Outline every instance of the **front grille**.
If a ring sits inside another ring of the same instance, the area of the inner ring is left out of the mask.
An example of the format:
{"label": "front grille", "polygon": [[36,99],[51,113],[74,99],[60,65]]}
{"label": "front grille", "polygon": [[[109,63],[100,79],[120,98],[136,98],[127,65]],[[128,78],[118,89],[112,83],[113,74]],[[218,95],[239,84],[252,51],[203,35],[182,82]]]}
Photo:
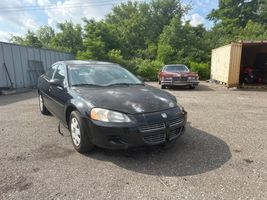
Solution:
{"label": "front grille", "polygon": [[178,118],[169,122],[169,126],[172,127],[180,125],[182,122],[183,124],[184,119],[183,121],[183,118]]}
{"label": "front grille", "polygon": [[173,77],[173,81],[179,81],[180,79],[180,77]]}
{"label": "front grille", "polygon": [[143,126],[139,127],[140,132],[144,132],[142,133],[149,132],[153,132],[165,129],[166,128],[164,123],[162,123],[164,122],[160,123],[148,125]]}
{"label": "front grille", "polygon": [[183,127],[179,127],[181,128],[175,129],[169,132],[168,136],[169,140],[175,139],[176,137],[180,136],[183,130]]}
{"label": "front grille", "polygon": [[173,77],[173,81],[187,81],[188,79],[188,77]]}
{"label": "front grille", "polygon": [[162,133],[159,133],[151,135],[147,135],[143,137],[145,142],[151,144],[155,144],[162,143],[166,141],[165,133],[164,132],[160,132]]}

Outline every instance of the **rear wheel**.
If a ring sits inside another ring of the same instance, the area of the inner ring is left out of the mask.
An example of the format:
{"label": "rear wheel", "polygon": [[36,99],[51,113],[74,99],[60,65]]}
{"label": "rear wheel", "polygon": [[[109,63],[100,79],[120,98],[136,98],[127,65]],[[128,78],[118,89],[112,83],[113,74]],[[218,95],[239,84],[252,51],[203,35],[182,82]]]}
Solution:
{"label": "rear wheel", "polygon": [[75,149],[80,153],[86,153],[90,151],[94,148],[94,146],[90,141],[85,131],[85,125],[83,121],[81,119],[80,113],[77,111],[73,111],[70,116],[69,123],[69,129],[71,136],[72,142]]}
{"label": "rear wheel", "polygon": [[44,115],[49,115],[50,113],[47,109],[44,104],[44,102],[42,94],[39,94],[38,97],[39,102],[39,106],[40,112]]}
{"label": "rear wheel", "polygon": [[166,86],[165,85],[161,85],[161,89],[166,89]]}

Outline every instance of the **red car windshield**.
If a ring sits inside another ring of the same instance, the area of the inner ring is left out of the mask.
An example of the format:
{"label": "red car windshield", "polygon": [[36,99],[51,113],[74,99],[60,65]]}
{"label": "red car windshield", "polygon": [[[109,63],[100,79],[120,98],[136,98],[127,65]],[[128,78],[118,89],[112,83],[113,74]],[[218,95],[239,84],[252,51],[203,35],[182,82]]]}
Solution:
{"label": "red car windshield", "polygon": [[189,72],[189,69],[184,65],[168,65],[170,66],[166,66],[164,69],[164,71],[171,72]]}

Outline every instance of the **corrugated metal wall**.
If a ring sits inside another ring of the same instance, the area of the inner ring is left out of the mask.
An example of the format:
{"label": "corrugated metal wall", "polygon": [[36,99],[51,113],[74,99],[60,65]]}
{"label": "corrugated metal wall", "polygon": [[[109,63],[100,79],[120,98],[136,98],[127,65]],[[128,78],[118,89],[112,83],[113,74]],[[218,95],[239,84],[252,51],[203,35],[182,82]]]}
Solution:
{"label": "corrugated metal wall", "polygon": [[211,67],[211,77],[212,79],[226,83],[228,83],[228,79],[230,63],[231,53],[231,45],[228,45],[215,49],[212,50]]}
{"label": "corrugated metal wall", "polygon": [[35,48],[8,43],[0,42],[0,88],[10,87],[11,85],[7,74],[5,69],[3,65],[5,63],[13,83],[14,88],[29,88],[34,87],[30,79],[28,69],[28,61],[33,60],[37,61],[41,61],[45,71],[54,63],[61,60],[71,60],[75,57],[71,54],[52,50]]}
{"label": "corrugated metal wall", "polygon": [[240,79],[240,70],[241,60],[242,48],[242,44],[236,43],[232,43],[231,52],[230,65],[228,79],[228,87],[234,87],[239,85]]}

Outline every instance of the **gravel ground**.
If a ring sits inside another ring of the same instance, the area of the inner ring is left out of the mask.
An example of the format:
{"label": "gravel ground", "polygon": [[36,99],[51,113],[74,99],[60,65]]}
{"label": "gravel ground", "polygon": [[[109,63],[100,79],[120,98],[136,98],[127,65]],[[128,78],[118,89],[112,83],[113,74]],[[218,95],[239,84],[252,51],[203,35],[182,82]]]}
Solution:
{"label": "gravel ground", "polygon": [[[165,147],[158,147],[128,151],[113,151],[96,148],[92,154],[82,155],[74,151],[70,138],[66,129],[63,130],[64,136],[58,135],[57,130],[58,121],[53,116],[42,116],[39,112],[36,91],[0,97],[0,199],[118,199],[241,199],[267,199],[267,91],[228,90],[221,86],[202,83],[196,90],[180,89],[165,90],[175,95],[188,112],[188,125],[186,134],[175,143]],[[156,83],[149,84],[159,87]]]}

